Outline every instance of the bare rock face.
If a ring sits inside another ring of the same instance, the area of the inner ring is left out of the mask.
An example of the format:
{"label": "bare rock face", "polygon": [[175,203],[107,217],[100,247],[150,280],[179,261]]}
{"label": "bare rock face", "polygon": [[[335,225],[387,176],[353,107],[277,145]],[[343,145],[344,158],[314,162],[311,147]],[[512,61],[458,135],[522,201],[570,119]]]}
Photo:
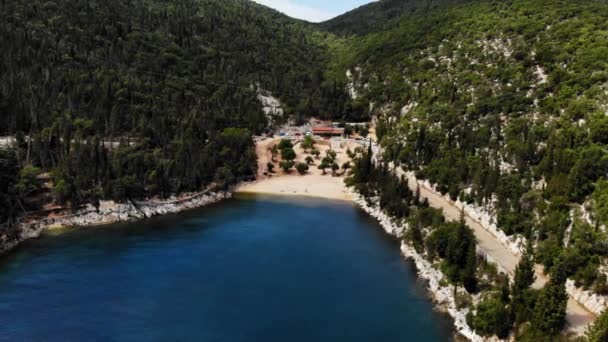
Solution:
{"label": "bare rock face", "polygon": [[76,213],[58,218],[48,218],[33,222],[19,222],[17,228],[17,236],[12,238],[5,234],[0,234],[0,254],[8,251],[27,239],[38,237],[43,230],[55,227],[81,227],[102,225],[139,220],[156,216],[178,213],[187,210],[212,204],[231,197],[233,193],[217,193],[208,191],[194,194],[184,194],[178,198],[174,197],[166,200],[131,201],[124,203],[117,203],[113,201],[101,201],[98,209],[90,204]]}

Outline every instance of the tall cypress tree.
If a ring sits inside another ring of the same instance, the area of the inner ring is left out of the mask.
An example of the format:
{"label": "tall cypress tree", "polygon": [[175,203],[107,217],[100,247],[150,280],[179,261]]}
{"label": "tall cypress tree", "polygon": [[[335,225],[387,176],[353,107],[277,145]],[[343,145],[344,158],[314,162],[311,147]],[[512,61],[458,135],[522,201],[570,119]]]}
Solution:
{"label": "tall cypress tree", "polygon": [[530,301],[533,300],[532,294],[530,292],[530,286],[535,282],[534,265],[534,260],[531,254],[531,246],[528,246],[515,270],[513,284],[511,288],[512,295],[511,316],[517,324],[522,323],[530,319],[533,313]]}
{"label": "tall cypress tree", "polygon": [[468,247],[466,257],[466,262],[464,266],[462,277],[463,277],[463,284],[466,290],[470,293],[475,293],[477,290],[477,285],[478,283],[476,275],[477,263],[476,247],[475,243],[470,241]]}
{"label": "tall cypress tree", "polygon": [[536,334],[542,335],[555,336],[560,333],[565,323],[566,311],[568,296],[563,283],[556,283],[551,280],[541,292],[535,306],[531,322]]}
{"label": "tall cypress tree", "polygon": [[515,270],[514,279],[512,287],[512,292],[515,294],[521,294],[525,290],[529,288],[534,282],[536,278],[534,271],[534,262],[533,257],[530,252],[530,248],[527,248]]}

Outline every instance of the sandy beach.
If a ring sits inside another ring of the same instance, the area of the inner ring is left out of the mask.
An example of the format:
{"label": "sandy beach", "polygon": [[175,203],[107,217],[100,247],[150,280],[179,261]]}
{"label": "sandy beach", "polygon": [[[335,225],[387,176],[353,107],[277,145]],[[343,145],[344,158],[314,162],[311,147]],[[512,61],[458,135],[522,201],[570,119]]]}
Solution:
{"label": "sandy beach", "polygon": [[[240,193],[250,193],[297,196],[315,197],[336,200],[350,201],[352,198],[344,182],[344,177],[341,169],[338,176],[332,176],[330,169],[325,175],[317,167],[321,160],[315,160],[309,171],[306,175],[299,175],[294,169],[287,173],[279,169],[278,163],[275,163],[275,174],[267,174],[267,165],[272,159],[271,154],[268,150],[269,147],[280,142],[281,138],[268,138],[257,142],[256,147],[258,158],[258,181],[241,185],[235,192]],[[341,166],[349,160],[346,153],[347,149],[354,150],[358,145],[351,142],[335,143],[325,140],[320,140],[314,145],[321,153],[321,159],[330,148],[337,154],[336,162]],[[297,155],[296,162],[304,162],[306,157],[311,156],[301,148],[300,144],[296,143],[294,149]]]}
{"label": "sandy beach", "polygon": [[352,199],[344,183],[344,177],[333,177],[330,175],[323,176],[319,175],[310,175],[300,176],[294,175],[270,178],[267,178],[256,182],[243,185],[237,189],[236,193],[251,193],[298,196],[315,197],[336,200],[350,201]]}

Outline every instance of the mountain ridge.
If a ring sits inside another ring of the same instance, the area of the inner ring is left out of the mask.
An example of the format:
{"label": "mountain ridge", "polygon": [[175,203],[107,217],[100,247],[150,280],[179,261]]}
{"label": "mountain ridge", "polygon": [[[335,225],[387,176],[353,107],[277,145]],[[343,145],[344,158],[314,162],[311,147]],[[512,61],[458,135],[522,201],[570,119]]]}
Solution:
{"label": "mountain ridge", "polygon": [[383,30],[389,28],[393,25],[401,18],[411,15],[415,15],[425,11],[429,11],[440,7],[467,2],[467,0],[379,0],[359,7],[336,17],[319,24],[320,28],[341,36],[358,35],[363,35]]}

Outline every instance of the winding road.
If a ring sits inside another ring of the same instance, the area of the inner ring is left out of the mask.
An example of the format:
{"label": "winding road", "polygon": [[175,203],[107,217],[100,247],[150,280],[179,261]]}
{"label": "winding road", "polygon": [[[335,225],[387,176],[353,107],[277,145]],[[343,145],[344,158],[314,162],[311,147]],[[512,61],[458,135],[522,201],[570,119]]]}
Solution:
{"label": "winding road", "polygon": [[[519,262],[520,257],[512,252],[504,245],[477,220],[469,215],[465,213],[465,220],[467,224],[473,231],[476,237],[478,245],[499,267],[503,271],[512,277]],[[419,185],[421,197],[427,198],[431,207],[442,210],[447,220],[459,220],[461,215],[461,208],[434,190],[429,188],[419,181],[413,176],[397,169],[399,174],[407,177],[408,181],[408,185],[412,191],[415,191]],[[568,302],[566,319],[568,325],[567,329],[579,335],[584,334],[587,326],[595,321],[596,316],[587,310],[579,303],[570,297]],[[540,267],[536,267],[536,276],[537,280],[533,286],[536,288],[541,288],[547,283],[548,279]]]}

